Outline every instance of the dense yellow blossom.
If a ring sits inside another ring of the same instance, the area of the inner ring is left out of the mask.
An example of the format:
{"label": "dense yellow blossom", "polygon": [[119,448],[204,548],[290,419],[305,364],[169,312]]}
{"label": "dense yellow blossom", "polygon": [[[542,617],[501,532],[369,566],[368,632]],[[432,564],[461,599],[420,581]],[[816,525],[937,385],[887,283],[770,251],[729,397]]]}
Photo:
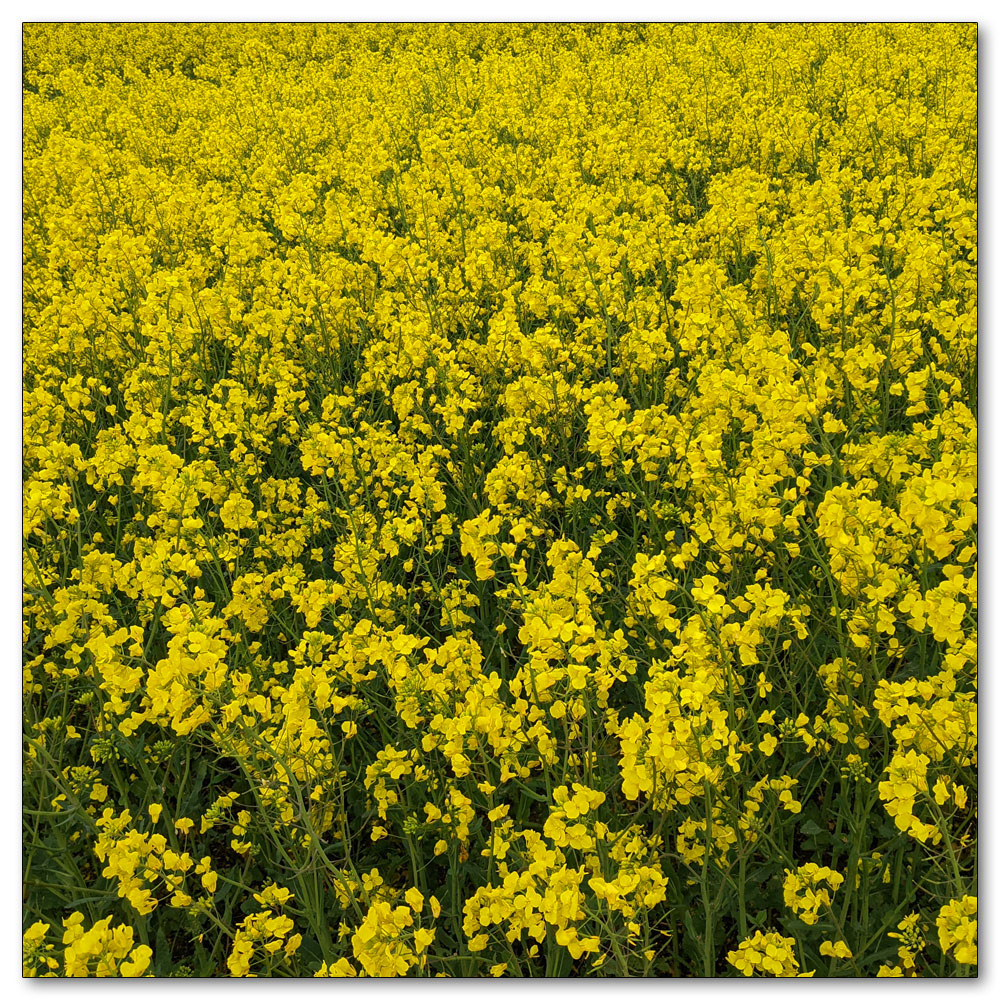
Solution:
{"label": "dense yellow blossom", "polygon": [[956,962],[967,965],[976,965],[978,960],[977,943],[978,922],[976,918],[977,910],[977,896],[965,896],[958,900],[951,900],[941,908],[936,920],[939,941],[942,951],[951,952]]}
{"label": "dense yellow blossom", "polygon": [[757,931],[753,936],[741,942],[736,950],[729,952],[726,960],[744,976],[758,975],[783,978],[800,976],[799,965],[794,952],[794,940],[773,932],[767,933]]}
{"label": "dense yellow blossom", "polygon": [[24,971],[26,976],[468,976],[965,975],[975,966],[978,796],[978,60],[975,24],[43,24],[23,29],[23,457]]}
{"label": "dense yellow blossom", "polygon": [[796,871],[787,870],[783,884],[785,905],[798,915],[801,920],[807,924],[815,924],[822,910],[832,907],[831,893],[835,892],[843,884],[843,875],[826,867],[822,867],[811,862],[799,867]]}

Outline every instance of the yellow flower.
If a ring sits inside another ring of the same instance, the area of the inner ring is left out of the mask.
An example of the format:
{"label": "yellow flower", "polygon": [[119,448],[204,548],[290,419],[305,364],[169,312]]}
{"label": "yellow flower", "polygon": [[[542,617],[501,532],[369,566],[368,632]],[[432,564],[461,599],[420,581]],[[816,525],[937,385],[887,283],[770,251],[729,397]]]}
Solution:
{"label": "yellow flower", "polygon": [[827,941],[821,942],[819,950],[821,955],[843,959],[849,959],[853,957],[851,950],[847,944],[843,940]]}

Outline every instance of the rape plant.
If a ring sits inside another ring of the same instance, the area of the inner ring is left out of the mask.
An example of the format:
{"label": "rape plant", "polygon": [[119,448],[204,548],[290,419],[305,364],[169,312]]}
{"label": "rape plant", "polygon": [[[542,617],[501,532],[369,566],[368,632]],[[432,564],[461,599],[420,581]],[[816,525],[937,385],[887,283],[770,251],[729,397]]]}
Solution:
{"label": "rape plant", "polygon": [[23,855],[25,976],[968,976],[977,964],[977,44],[972,25],[26,25],[23,100]]}

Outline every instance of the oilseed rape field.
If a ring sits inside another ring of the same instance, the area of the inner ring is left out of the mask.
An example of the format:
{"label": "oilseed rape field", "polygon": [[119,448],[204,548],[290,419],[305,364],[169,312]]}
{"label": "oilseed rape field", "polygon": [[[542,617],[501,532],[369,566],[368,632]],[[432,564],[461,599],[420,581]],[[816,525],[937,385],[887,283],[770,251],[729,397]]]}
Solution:
{"label": "oilseed rape field", "polygon": [[23,975],[156,977],[975,976],[977,972],[977,36],[976,25],[456,25],[26,24],[23,33]]}

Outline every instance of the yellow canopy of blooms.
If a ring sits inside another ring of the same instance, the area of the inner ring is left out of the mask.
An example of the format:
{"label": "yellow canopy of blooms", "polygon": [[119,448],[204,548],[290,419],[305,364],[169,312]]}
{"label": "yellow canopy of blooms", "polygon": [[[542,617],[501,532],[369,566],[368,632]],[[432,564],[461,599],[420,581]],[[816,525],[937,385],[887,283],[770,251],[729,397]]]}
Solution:
{"label": "yellow canopy of blooms", "polygon": [[977,961],[977,41],[975,25],[812,24],[468,25],[26,24],[23,39],[23,633],[26,976],[965,975]]}

